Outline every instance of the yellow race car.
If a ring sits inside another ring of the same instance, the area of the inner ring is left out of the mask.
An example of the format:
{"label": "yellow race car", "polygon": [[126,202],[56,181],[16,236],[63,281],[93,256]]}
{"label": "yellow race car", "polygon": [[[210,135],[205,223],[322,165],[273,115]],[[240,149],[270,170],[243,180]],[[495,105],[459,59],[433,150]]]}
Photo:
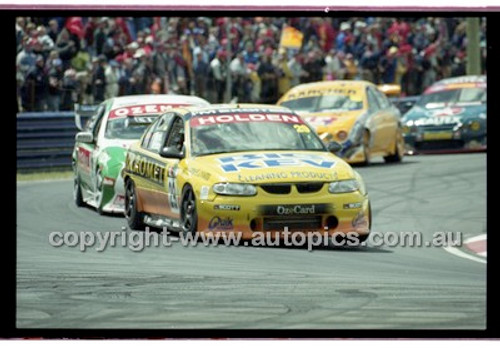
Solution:
{"label": "yellow race car", "polygon": [[281,233],[285,231],[319,232],[331,236],[338,232],[358,234],[360,240],[365,240],[370,231],[371,221],[370,202],[361,176],[344,161],[331,152],[341,148],[336,142],[325,145],[314,131],[297,114],[286,108],[267,105],[240,104],[236,105],[213,105],[208,107],[176,108],[159,117],[145,132],[140,140],[131,146],[127,152],[125,168],[122,173],[125,187],[125,216],[131,229],[142,229],[147,225],[166,228],[185,234],[198,232],[215,235],[233,232],[242,234],[242,239],[253,239],[256,233]]}
{"label": "yellow race car", "polygon": [[278,105],[290,108],[301,115],[308,123],[314,127],[324,141],[334,140],[342,144],[343,149],[337,154],[350,163],[360,163],[367,164],[374,156],[383,156],[386,162],[400,162],[404,154],[404,141],[400,119],[400,112],[374,84],[364,81],[339,80],[310,83],[297,86],[290,90],[278,101]]}

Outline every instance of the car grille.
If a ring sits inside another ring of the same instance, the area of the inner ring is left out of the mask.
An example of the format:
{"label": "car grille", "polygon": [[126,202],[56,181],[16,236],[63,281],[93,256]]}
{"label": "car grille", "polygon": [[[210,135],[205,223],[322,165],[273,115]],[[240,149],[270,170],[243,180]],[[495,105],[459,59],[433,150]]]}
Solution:
{"label": "car grille", "polygon": [[324,183],[299,183],[301,184],[296,184],[297,189],[299,193],[312,193],[320,191],[323,186]]}
{"label": "car grille", "polygon": [[291,191],[291,186],[295,185],[299,193],[312,193],[317,192],[321,190],[324,184],[323,182],[313,182],[309,183],[287,184],[288,183],[280,184],[261,184],[260,187],[266,192],[272,194],[289,194]]}
{"label": "car grille", "polygon": [[423,151],[428,150],[442,150],[455,149],[459,149],[464,147],[464,142],[461,140],[438,140],[436,141],[420,142],[416,142],[415,145],[415,149]]}
{"label": "car grille", "polygon": [[286,226],[289,231],[300,230],[321,230],[322,220],[321,216],[308,216],[306,217],[297,217],[275,218],[263,218],[263,227],[264,231],[283,231]]}
{"label": "car grille", "polygon": [[420,129],[425,132],[430,131],[453,131],[453,128],[457,125],[455,124],[446,124],[442,125],[424,125],[417,127]]}
{"label": "car grille", "polygon": [[262,184],[264,185],[260,185],[263,190],[269,193],[274,194],[289,194],[291,191],[291,184]]}

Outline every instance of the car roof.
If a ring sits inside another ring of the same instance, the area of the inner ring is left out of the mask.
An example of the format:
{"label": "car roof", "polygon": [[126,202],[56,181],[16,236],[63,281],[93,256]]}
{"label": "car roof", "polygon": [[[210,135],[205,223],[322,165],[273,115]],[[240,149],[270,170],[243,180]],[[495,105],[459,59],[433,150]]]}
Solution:
{"label": "car roof", "polygon": [[209,105],[208,101],[198,97],[194,96],[181,95],[167,94],[144,94],[142,95],[138,95],[124,96],[116,97],[111,100],[111,108],[113,109],[119,107],[139,105],[150,103],[172,103],[187,104],[191,104],[195,103],[201,105]]}
{"label": "car roof", "polygon": [[468,83],[486,83],[486,79],[487,80],[485,75],[464,75],[466,76],[461,76],[448,78],[440,80],[436,82],[435,81],[435,85],[444,84]]}
{"label": "car roof", "polygon": [[334,87],[349,87],[360,88],[368,86],[375,86],[374,84],[368,81],[362,80],[335,80],[333,81],[321,81],[302,84],[298,85],[293,88],[294,90],[309,89],[313,89],[315,88],[320,89],[324,89]]}

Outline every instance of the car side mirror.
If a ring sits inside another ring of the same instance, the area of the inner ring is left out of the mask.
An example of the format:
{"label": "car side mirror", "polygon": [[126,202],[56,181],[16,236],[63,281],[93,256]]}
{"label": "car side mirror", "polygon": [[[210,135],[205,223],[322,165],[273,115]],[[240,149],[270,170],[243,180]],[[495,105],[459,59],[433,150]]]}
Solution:
{"label": "car side mirror", "polygon": [[75,139],[76,142],[87,143],[93,143],[94,139],[93,134],[90,132],[80,132],[76,134]]}
{"label": "car side mirror", "polygon": [[184,154],[183,152],[178,150],[176,147],[172,146],[168,147],[166,147],[162,148],[159,154],[161,157],[168,158],[173,158],[180,159],[184,158]]}
{"label": "car side mirror", "polygon": [[327,143],[327,148],[329,152],[335,153],[339,152],[343,148],[341,144],[335,141],[330,141],[332,142]]}

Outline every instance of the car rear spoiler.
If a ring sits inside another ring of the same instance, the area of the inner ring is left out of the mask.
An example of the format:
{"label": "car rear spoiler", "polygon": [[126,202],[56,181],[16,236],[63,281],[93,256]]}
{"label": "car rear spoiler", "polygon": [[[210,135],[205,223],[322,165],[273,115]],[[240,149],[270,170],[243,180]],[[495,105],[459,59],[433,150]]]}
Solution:
{"label": "car rear spoiler", "polygon": [[377,85],[377,89],[383,93],[388,97],[399,97],[401,94],[401,86],[397,84],[380,84],[382,85]]}
{"label": "car rear spoiler", "polygon": [[99,105],[93,105],[77,104],[77,102],[74,106],[75,119],[75,123],[76,127],[80,130],[83,130],[83,127],[84,123],[82,123],[82,118],[85,118],[85,122],[86,121],[91,117],[96,114],[97,111],[99,107]]}

